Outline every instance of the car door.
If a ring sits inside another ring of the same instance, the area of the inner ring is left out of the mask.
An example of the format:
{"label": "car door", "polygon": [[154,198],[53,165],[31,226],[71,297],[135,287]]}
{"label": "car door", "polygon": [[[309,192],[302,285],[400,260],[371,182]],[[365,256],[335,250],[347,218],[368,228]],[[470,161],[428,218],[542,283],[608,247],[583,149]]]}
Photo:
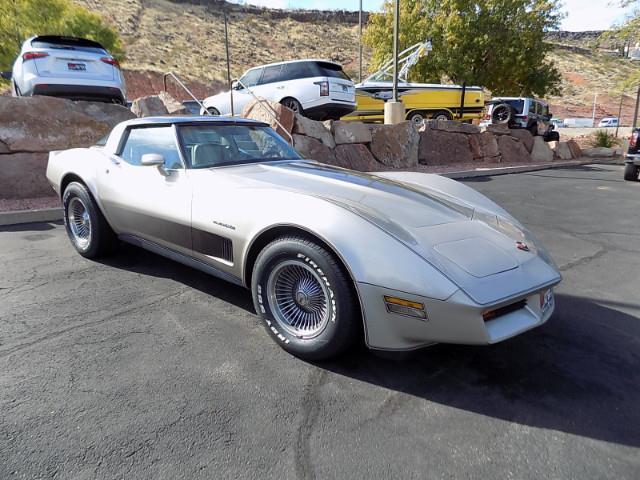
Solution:
{"label": "car door", "polygon": [[259,80],[262,75],[263,69],[261,68],[255,68],[247,72],[240,78],[240,82],[236,83],[233,93],[234,114],[239,115],[247,104],[254,100],[255,90]]}
{"label": "car door", "polygon": [[[191,213],[192,187],[176,141],[176,128],[171,125],[151,125],[153,126],[133,127],[125,132],[117,152],[111,156],[107,168],[98,172],[99,194],[106,217],[114,229],[120,234],[133,236],[187,254],[191,254]],[[152,153],[164,155],[165,163],[162,168],[142,165],[142,155]]]}
{"label": "car door", "polygon": [[264,67],[262,75],[257,85],[252,89],[255,95],[259,97],[263,97],[269,100],[275,101],[279,101],[281,97],[287,95],[282,95],[286,87],[286,82],[282,82],[281,79],[282,64],[278,64]]}

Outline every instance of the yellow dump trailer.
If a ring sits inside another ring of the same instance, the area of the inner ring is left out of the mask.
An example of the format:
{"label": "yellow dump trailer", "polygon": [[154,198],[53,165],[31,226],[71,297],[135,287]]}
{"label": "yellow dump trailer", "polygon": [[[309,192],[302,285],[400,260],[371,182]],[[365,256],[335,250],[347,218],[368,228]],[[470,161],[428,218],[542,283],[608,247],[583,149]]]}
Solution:
{"label": "yellow dump trailer", "polygon": [[[484,93],[482,88],[474,86],[468,87],[457,85],[410,83],[401,82],[397,85],[399,98],[404,104],[406,113],[406,119],[420,124],[426,119],[452,119],[466,121],[482,118],[484,107]],[[392,82],[366,82],[356,85],[356,110],[350,114],[342,118],[342,120],[354,120],[370,122],[380,122],[384,120],[384,102],[392,97]]]}

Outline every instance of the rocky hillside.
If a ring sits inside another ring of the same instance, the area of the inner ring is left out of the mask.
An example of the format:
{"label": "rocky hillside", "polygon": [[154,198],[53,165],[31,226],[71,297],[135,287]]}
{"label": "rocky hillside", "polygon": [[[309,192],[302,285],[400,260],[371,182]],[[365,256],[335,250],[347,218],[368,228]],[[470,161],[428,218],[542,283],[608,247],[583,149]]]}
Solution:
{"label": "rocky hillside", "polygon": [[[327,58],[341,62],[352,76],[357,76],[357,51],[358,39],[357,12],[288,11],[236,5],[219,0],[73,0],[104,16],[119,29],[127,46],[126,70],[130,98],[158,91],[162,85],[161,74],[172,69],[188,81],[199,97],[219,91],[225,83],[225,65],[223,11],[228,13],[233,76],[238,76],[247,68],[263,63],[298,58]],[[619,98],[616,85],[638,66],[630,61],[613,56],[610,51],[616,46],[606,42],[601,44],[602,49],[594,53],[592,46],[602,32],[554,32],[547,38],[558,47],[550,56],[558,65],[563,75],[563,95],[550,99],[557,116],[591,116],[594,92],[599,94],[598,116],[617,114]],[[624,99],[627,116],[632,114],[633,97]]]}

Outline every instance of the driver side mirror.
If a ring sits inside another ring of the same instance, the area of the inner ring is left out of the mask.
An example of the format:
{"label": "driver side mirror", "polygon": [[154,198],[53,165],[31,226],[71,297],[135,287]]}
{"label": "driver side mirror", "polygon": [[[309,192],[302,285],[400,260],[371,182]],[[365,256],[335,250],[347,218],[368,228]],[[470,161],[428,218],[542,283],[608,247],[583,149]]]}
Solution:
{"label": "driver side mirror", "polygon": [[142,166],[156,166],[161,174],[164,176],[168,176],[169,174],[164,167],[165,161],[164,156],[160,154],[156,153],[148,153],[141,156],[140,162]]}
{"label": "driver side mirror", "polygon": [[239,82],[235,81],[233,82],[232,83],[232,90],[242,90],[243,88]]}
{"label": "driver side mirror", "polygon": [[4,71],[0,72],[0,78],[7,80],[11,80],[12,76],[12,72],[10,71]]}

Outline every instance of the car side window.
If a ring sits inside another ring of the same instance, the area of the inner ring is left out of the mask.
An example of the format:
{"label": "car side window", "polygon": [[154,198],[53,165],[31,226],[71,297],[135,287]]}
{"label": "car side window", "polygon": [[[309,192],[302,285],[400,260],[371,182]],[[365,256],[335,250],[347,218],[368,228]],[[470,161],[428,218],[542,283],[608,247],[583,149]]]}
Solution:
{"label": "car side window", "polygon": [[536,103],[538,102],[532,101],[531,100],[529,107],[529,114],[535,114],[536,112]]}
{"label": "car side window", "polygon": [[273,66],[269,66],[264,68],[264,72],[261,79],[259,83],[261,85],[281,81],[281,75],[282,65],[277,65]]}
{"label": "car side window", "polygon": [[549,110],[548,106],[544,104],[540,103],[538,113],[543,116],[548,116]]}
{"label": "car side window", "polygon": [[126,162],[132,165],[137,166],[141,165],[141,156],[148,153],[157,153],[162,155],[165,159],[165,168],[170,169],[178,169],[183,167],[181,162],[178,148],[175,141],[175,137],[173,127],[169,126],[163,126],[159,127],[148,127],[132,128],[128,134],[119,156]]}
{"label": "car side window", "polygon": [[248,71],[240,80],[246,87],[251,87],[255,86],[258,82],[262,73],[262,68],[259,68]]}
{"label": "car side window", "polygon": [[282,68],[281,81],[300,79],[305,78],[309,78],[314,76],[309,63],[307,62],[296,62],[292,63],[284,64]]}

